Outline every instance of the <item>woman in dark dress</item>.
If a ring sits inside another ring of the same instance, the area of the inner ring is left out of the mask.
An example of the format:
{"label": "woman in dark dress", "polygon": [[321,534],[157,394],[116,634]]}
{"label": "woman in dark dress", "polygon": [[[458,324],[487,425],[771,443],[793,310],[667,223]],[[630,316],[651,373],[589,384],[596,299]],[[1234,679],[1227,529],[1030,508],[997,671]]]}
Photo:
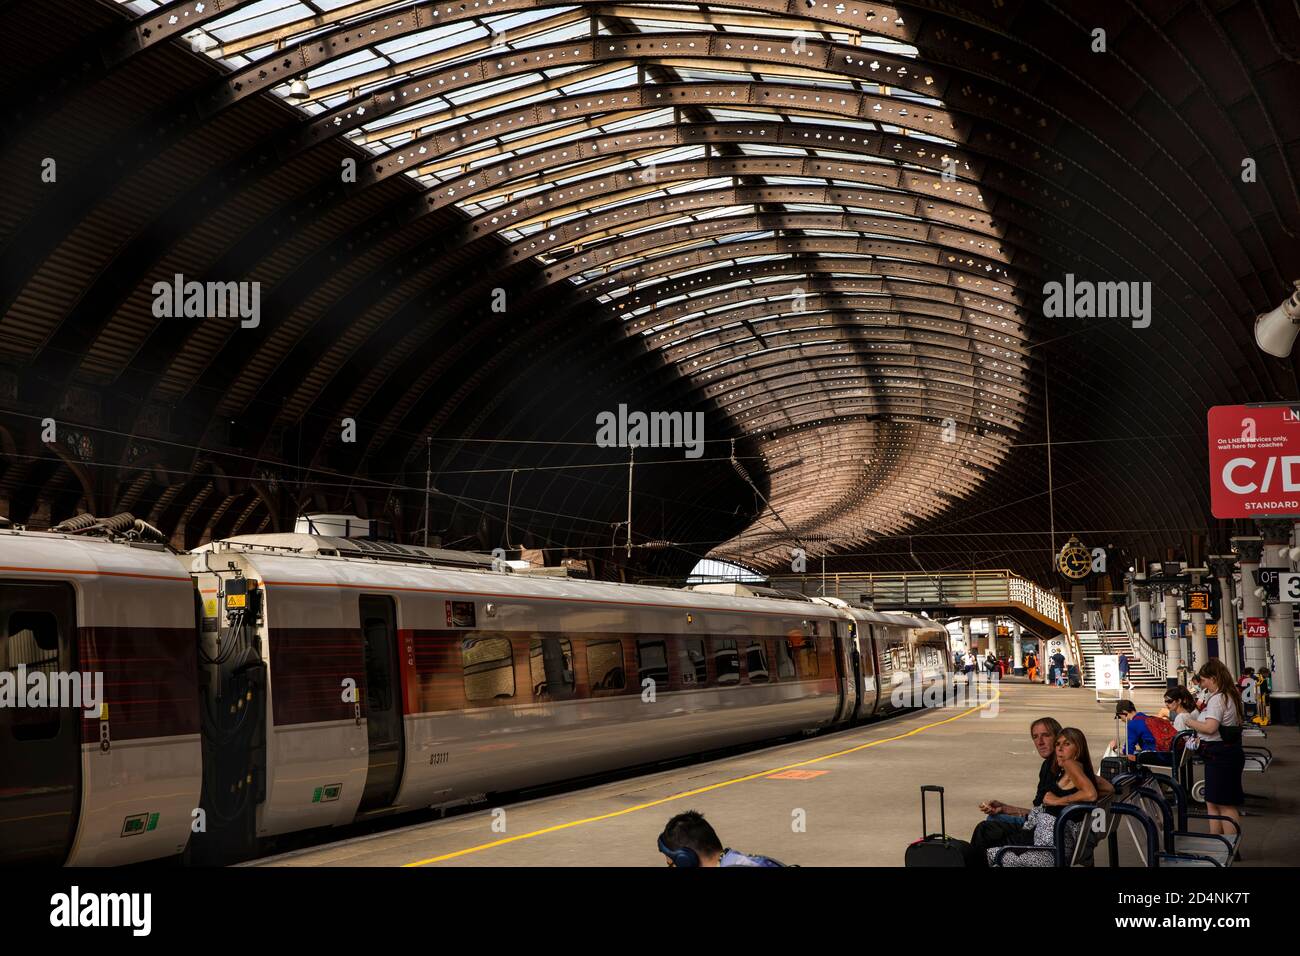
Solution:
{"label": "woman in dark dress", "polygon": [[[1209,695],[1203,711],[1187,718],[1186,725],[1197,733],[1197,752],[1205,761],[1205,797],[1208,813],[1228,818],[1240,824],[1238,808],[1245,802],[1241,779],[1244,766],[1244,754],[1241,744],[1241,731],[1244,720],[1240,691],[1225,665],[1218,659],[1210,658],[1196,675]],[[1225,832],[1223,821],[1211,819],[1209,823],[1211,833],[1234,837],[1237,831]]]}

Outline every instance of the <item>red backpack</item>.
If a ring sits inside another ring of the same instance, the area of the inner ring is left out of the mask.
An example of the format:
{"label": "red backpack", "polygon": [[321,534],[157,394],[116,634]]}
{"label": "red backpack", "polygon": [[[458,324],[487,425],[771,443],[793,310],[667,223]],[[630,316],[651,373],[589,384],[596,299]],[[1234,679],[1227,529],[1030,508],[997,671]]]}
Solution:
{"label": "red backpack", "polygon": [[1173,741],[1178,733],[1173,723],[1166,719],[1156,716],[1144,715],[1146,726],[1156,741],[1156,751],[1161,752],[1169,752],[1172,748]]}

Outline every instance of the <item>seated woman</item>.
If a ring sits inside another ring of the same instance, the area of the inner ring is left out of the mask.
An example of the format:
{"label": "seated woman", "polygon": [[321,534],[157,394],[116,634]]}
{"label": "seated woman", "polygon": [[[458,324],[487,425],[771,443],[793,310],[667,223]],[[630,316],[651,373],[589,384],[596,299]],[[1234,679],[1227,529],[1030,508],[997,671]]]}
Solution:
{"label": "seated woman", "polygon": [[1167,692],[1165,696],[1165,702],[1168,709],[1168,719],[1174,724],[1176,731],[1181,732],[1191,729],[1188,724],[1188,719],[1197,715],[1196,701],[1192,694],[1184,687],[1178,686]]}
{"label": "seated woman", "polygon": [[[1095,772],[1085,736],[1081,730],[1072,727],[1063,729],[1057,738],[1055,750],[1057,777],[1044,796],[1042,805],[1032,809],[1017,840],[1011,841],[1011,846],[1053,847],[1056,820],[1063,808],[1076,803],[1093,803],[1108,786],[1103,787]],[[1045,849],[1037,852],[1008,853],[1003,856],[1001,866],[1050,867],[1054,862],[1052,854]],[[1081,820],[1075,819],[1066,825],[1067,848],[1072,848],[1080,832]],[[986,849],[988,863],[992,863],[1000,848]]]}

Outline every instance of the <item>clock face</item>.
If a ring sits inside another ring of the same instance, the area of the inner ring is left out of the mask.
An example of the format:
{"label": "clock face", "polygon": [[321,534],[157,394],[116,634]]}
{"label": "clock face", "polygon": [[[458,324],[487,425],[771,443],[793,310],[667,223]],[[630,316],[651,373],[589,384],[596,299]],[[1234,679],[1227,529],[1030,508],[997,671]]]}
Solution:
{"label": "clock face", "polygon": [[1091,570],[1092,557],[1090,552],[1076,541],[1072,541],[1061,550],[1058,559],[1058,567],[1062,575],[1073,580],[1081,579],[1087,576]]}

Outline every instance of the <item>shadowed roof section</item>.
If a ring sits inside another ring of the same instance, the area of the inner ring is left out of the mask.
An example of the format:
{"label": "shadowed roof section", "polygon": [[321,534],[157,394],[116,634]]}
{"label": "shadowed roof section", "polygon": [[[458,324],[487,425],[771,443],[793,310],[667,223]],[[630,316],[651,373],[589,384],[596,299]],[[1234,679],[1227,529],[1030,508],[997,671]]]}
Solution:
{"label": "shadowed roof section", "polygon": [[[348,510],[384,521],[398,540],[420,545],[427,527],[445,547],[530,547],[597,559],[601,573],[684,573],[706,554],[765,570],[788,569],[792,547],[846,569],[1013,567],[1041,579],[1068,534],[1134,554],[1208,554],[1237,529],[1209,517],[1203,417],[1210,404],[1295,398],[1295,366],[1256,351],[1250,325],[1300,278],[1296,7],[1279,2],[929,2],[874,4],[773,0],[718,3],[384,2],[377,0],[54,0],[0,4],[0,79],[7,115],[0,173],[17,186],[1,212],[0,513],[41,526],[79,510],[135,510],[185,546],[236,533],[288,531],[299,512]],[[595,447],[596,415],[618,408],[705,415],[705,454],[638,449],[628,531],[627,450]],[[261,284],[261,323],[158,317],[154,284],[174,278]],[[1084,281],[1151,283],[1149,326],[1128,317],[1045,318],[1041,291],[1070,273]],[[57,441],[41,439],[45,419],[60,423]]]}

